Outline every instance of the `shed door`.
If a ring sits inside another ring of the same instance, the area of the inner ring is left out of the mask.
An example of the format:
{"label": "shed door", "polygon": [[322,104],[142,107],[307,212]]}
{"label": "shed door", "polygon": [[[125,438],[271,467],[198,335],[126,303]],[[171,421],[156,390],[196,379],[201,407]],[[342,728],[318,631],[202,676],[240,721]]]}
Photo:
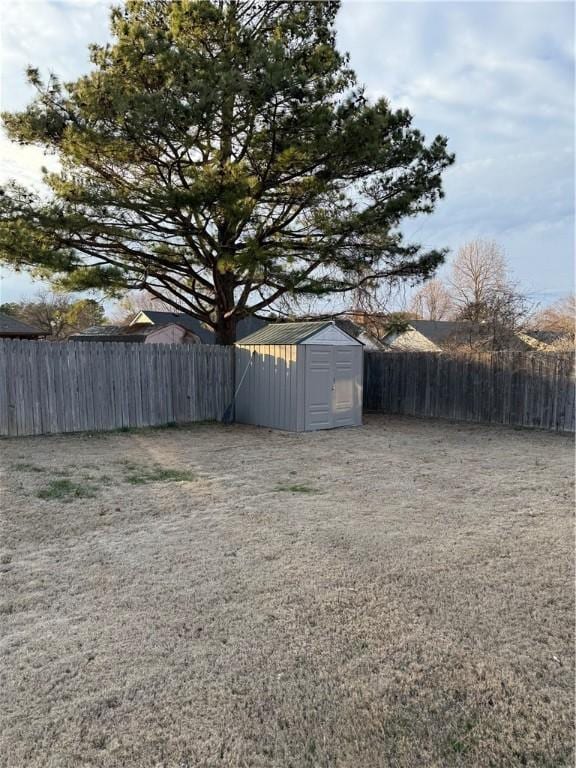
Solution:
{"label": "shed door", "polygon": [[361,404],[360,400],[361,376],[361,363],[362,349],[358,346],[340,346],[308,345],[307,349],[306,370],[305,425],[306,431],[361,424]]}
{"label": "shed door", "polygon": [[334,376],[333,371],[333,348],[329,346],[311,346],[306,346],[305,419],[305,430],[312,430],[327,429],[333,427],[331,402]]}
{"label": "shed door", "polygon": [[357,378],[356,363],[358,355],[358,347],[351,346],[333,347],[334,373],[334,380],[332,398],[333,426],[337,427],[344,426],[352,426],[356,424],[356,398]]}

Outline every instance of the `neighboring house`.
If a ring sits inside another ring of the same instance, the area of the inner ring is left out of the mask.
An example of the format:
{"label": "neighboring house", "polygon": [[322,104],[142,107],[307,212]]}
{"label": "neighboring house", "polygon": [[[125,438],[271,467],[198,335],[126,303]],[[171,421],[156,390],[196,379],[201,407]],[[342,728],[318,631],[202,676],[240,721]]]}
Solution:
{"label": "neighboring house", "polygon": [[70,336],[68,340],[75,341],[88,342],[92,341],[155,344],[196,344],[201,343],[198,337],[184,326],[174,322],[160,325],[154,325],[147,323],[140,323],[127,326],[107,325],[95,326]]}
{"label": "neighboring house", "polygon": [[[177,313],[142,310],[126,325],[109,325],[95,326],[70,336],[70,340],[81,341],[92,341],[181,344],[216,344],[214,331],[198,320],[184,313]],[[237,327],[237,338],[253,333],[266,325],[266,321],[253,317],[249,317],[239,321]]]}
{"label": "neighboring house", "polygon": [[365,349],[375,351],[381,351],[385,349],[385,346],[372,334],[366,329],[349,319],[341,318],[335,318],[334,321],[337,327],[363,344]]}
{"label": "neighboring house", "polygon": [[[214,331],[211,328],[200,321],[184,313],[175,313],[160,311],[141,310],[133,319],[129,326],[145,324],[160,325],[171,323],[176,323],[184,327],[195,335],[199,339],[199,343],[206,344],[216,344]],[[238,339],[253,333],[267,325],[266,321],[262,319],[251,316],[238,321],[236,335]]]}
{"label": "neighboring house", "polygon": [[562,332],[533,330],[526,330],[528,331],[518,333],[518,337],[529,349],[537,351],[553,352],[558,351],[568,351],[574,349],[574,337]]}
{"label": "neighboring house", "polygon": [[7,314],[0,313],[0,338],[23,339],[32,340],[42,338],[47,334]]}
{"label": "neighboring house", "polygon": [[405,329],[392,331],[385,335],[382,342],[386,349],[396,351],[416,351],[439,352],[452,347],[464,344],[477,335],[477,327],[471,323],[446,321],[412,320],[406,323]]}
{"label": "neighboring house", "polygon": [[[478,351],[489,351],[494,348],[494,328],[489,324],[484,325],[468,322],[446,321],[409,320],[404,330],[394,330],[385,335],[382,341],[385,349],[392,351],[414,351],[437,352],[468,348]],[[538,331],[516,332],[508,332],[500,330],[497,337],[498,348],[516,351],[542,351],[551,352],[567,348],[569,343],[564,334]]]}
{"label": "neighboring house", "polygon": [[[71,339],[85,341],[142,341],[146,343],[186,343],[215,344],[215,334],[212,329],[200,321],[184,313],[149,310],[142,310],[126,325],[108,325],[92,327],[70,337]],[[369,350],[381,350],[385,348],[370,332],[348,319],[336,318],[334,321],[339,328],[359,341]],[[274,322],[251,316],[239,321],[237,325],[237,338],[241,339],[258,331]],[[176,332],[176,328],[182,329]]]}

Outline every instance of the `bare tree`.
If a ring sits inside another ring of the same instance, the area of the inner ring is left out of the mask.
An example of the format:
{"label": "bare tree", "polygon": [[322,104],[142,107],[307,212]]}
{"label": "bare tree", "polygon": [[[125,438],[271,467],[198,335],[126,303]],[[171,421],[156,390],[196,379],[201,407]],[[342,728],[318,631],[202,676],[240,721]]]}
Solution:
{"label": "bare tree", "polygon": [[473,346],[494,349],[502,349],[515,345],[516,333],[524,328],[532,308],[529,301],[509,275],[503,251],[499,245],[492,241],[476,240],[462,246],[453,263],[449,283],[449,288],[454,306],[454,319],[468,321],[477,328],[474,334],[476,340]]}
{"label": "bare tree", "polygon": [[453,302],[452,297],[446,287],[438,278],[434,278],[424,283],[424,284],[413,297],[410,304],[410,309],[419,319],[439,321],[448,319],[453,311]]}
{"label": "bare tree", "polygon": [[576,313],[576,294],[571,294],[557,300],[557,301],[536,313],[531,320],[531,324],[535,329],[554,332],[562,333],[573,337],[575,333]]}
{"label": "bare tree", "polygon": [[59,340],[66,339],[70,334],[83,330],[88,327],[103,324],[105,320],[105,312],[100,302],[91,298],[82,298],[78,299],[68,294],[41,291],[34,298],[0,306],[1,310],[23,321],[40,330],[49,340]]}
{"label": "bare tree", "polygon": [[503,251],[495,241],[475,240],[461,247],[453,263],[449,283],[449,287],[455,309],[455,314],[458,318],[477,323],[495,321],[512,329],[527,317],[528,302],[509,275]]}
{"label": "bare tree", "polygon": [[492,241],[474,240],[461,247],[453,263],[449,283],[450,291],[457,313],[477,322],[484,320],[484,309],[496,293],[509,283],[504,255],[498,244]]}

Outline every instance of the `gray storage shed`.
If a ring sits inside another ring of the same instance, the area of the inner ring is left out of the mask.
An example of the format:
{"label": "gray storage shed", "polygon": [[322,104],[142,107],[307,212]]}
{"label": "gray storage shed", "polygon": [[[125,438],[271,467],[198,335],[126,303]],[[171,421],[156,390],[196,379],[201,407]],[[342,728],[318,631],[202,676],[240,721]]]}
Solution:
{"label": "gray storage shed", "polygon": [[336,326],[333,321],[273,323],[236,342],[236,395],[235,421],[291,431],[309,431],[346,426],[360,426],[362,421],[363,344]]}

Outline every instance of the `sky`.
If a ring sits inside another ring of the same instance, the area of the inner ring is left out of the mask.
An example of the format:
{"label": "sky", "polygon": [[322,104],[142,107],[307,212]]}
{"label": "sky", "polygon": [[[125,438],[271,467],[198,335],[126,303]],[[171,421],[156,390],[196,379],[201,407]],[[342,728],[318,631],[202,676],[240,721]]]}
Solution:
{"label": "sky", "polygon": [[[343,0],[337,23],[337,47],[350,53],[350,62],[370,98],[386,97],[392,107],[411,109],[415,125],[430,139],[439,134],[446,135],[457,162],[445,175],[446,196],[432,215],[408,221],[403,229],[407,238],[431,247],[450,247],[451,255],[439,276],[449,271],[449,261],[461,245],[474,238],[496,240],[503,248],[513,276],[534,301],[544,305],[574,289],[574,5],[570,2],[474,2]],[[31,63],[44,74],[52,71],[66,81],[86,72],[89,66],[88,44],[108,40],[108,3],[101,0],[13,0],[3,6],[0,45],[2,110],[22,110],[33,94],[23,79],[25,68]],[[38,185],[40,165],[53,165],[37,149],[15,147],[0,133],[0,184],[11,177],[30,185]],[[29,297],[39,288],[26,275],[2,271],[0,298],[4,302]]]}

